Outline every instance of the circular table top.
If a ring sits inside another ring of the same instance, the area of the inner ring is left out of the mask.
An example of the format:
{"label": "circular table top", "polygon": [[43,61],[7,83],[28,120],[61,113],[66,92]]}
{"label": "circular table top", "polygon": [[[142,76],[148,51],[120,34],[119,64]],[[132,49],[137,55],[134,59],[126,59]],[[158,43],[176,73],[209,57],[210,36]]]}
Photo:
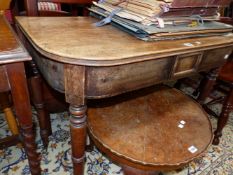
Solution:
{"label": "circular table top", "polygon": [[121,96],[116,98],[105,99],[105,103],[98,102],[96,106],[90,107],[88,111],[88,125],[90,133],[95,141],[108,152],[112,153],[116,157],[145,166],[160,167],[175,167],[189,162],[205,151],[211,142],[212,138],[212,130],[210,122],[206,114],[198,104],[178,90],[165,87],[158,87],[160,88],[139,91]]}

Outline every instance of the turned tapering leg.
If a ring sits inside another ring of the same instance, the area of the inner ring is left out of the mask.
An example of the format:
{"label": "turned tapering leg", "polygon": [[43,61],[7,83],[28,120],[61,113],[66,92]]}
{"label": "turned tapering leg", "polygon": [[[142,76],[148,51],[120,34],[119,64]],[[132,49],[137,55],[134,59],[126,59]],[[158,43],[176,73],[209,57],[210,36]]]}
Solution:
{"label": "turned tapering leg", "polygon": [[42,85],[43,81],[38,71],[34,62],[32,60],[30,64],[33,71],[33,77],[30,78],[29,81],[31,87],[32,101],[34,105],[38,115],[38,117],[40,128],[40,134],[45,148],[47,148],[49,142],[48,138],[52,133],[50,118],[49,114],[45,106],[45,102],[44,102]]}
{"label": "turned tapering leg", "polygon": [[216,81],[216,79],[218,75],[219,69],[212,69],[203,79],[200,83],[199,87],[200,91],[199,96],[198,95],[197,101],[202,105],[203,105],[206,99],[210,94]]}
{"label": "turned tapering leg", "polygon": [[22,125],[21,127],[21,131],[23,139],[23,144],[27,154],[28,160],[29,165],[30,169],[32,175],[40,175],[41,173],[40,164],[40,160],[39,155],[36,151],[35,136],[33,128],[33,125],[28,126]]}
{"label": "turned tapering leg", "polygon": [[22,131],[23,141],[25,148],[26,153],[28,157],[29,167],[30,165],[30,170],[33,175],[37,175],[41,174],[39,155],[36,151],[35,136],[33,129],[32,116],[30,103],[29,99],[29,95],[28,91],[27,84],[25,77],[24,67],[23,63],[16,63],[12,64],[8,64],[7,67],[7,72],[9,81],[11,88],[12,97],[15,109],[16,115],[18,119],[19,123],[19,125]]}
{"label": "turned tapering leg", "polygon": [[69,112],[70,110],[70,127],[71,133],[72,153],[72,159],[73,163],[74,175],[83,175],[84,171],[84,162],[85,156],[86,136],[86,113],[87,107],[86,105],[78,106],[70,105]]}
{"label": "turned tapering leg", "polygon": [[85,67],[81,66],[67,64],[67,65],[64,66],[64,80],[65,90],[66,102],[70,104],[69,110],[70,114],[70,122],[71,142],[72,156],[74,175],[83,175],[84,173],[84,166],[85,152],[86,140],[87,130],[86,132],[87,124],[86,122],[87,118],[86,113],[87,109],[85,95],[85,84],[86,86],[85,80],[86,74]]}
{"label": "turned tapering leg", "polygon": [[222,109],[222,111],[218,119],[217,126],[217,128],[214,133],[214,138],[213,143],[214,145],[218,145],[220,141],[221,140],[219,140],[222,135],[222,131],[226,124],[228,120],[229,116],[229,114],[233,108],[233,89],[231,88],[230,92],[227,96],[224,102]]}

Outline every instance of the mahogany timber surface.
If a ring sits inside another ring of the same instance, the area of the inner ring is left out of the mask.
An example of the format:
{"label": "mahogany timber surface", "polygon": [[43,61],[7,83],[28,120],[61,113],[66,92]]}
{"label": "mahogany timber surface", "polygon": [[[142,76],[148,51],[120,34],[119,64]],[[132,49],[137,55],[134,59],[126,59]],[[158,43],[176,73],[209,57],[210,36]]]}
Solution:
{"label": "mahogany timber surface", "polygon": [[99,98],[108,97],[143,88],[173,79],[190,76],[195,73],[220,66],[230,54],[232,52],[233,38],[233,33],[224,36],[157,42],[146,42],[139,40],[132,36],[109,25],[98,28],[92,24],[98,20],[88,17],[16,17],[17,28],[20,34],[23,32],[22,38],[26,46],[47,82],[55,89],[65,94],[66,100],[70,105],[71,121],[70,119],[71,133],[72,155],[74,174],[79,175],[83,174],[83,166],[85,154],[86,116],[86,110],[87,108],[86,99],[91,98]]}
{"label": "mahogany timber surface", "polygon": [[0,15],[0,24],[1,28],[0,33],[0,40],[1,38],[0,45],[0,64],[4,64],[8,63],[25,61],[30,60],[31,60],[31,58],[18,40],[15,36],[15,35],[12,31],[12,30],[7,23],[3,16]]}
{"label": "mahogany timber surface", "polygon": [[[24,146],[28,161],[31,174],[34,175],[40,175],[41,173],[39,157],[38,153],[36,151],[35,136],[33,128],[31,108],[30,103],[25,72],[24,65],[24,61],[32,60],[27,52],[21,44],[17,38],[11,27],[3,16],[0,15],[0,92],[6,92],[11,91],[12,101],[13,101],[15,113],[17,117],[20,128],[20,134],[23,141]],[[18,141],[17,136],[6,139],[0,141],[2,146],[10,146]]]}
{"label": "mahogany timber surface", "polygon": [[[88,126],[92,137],[100,149],[119,163],[124,165],[128,164],[133,167],[142,169],[161,170],[175,169],[189,162],[203,153],[211,143],[212,139],[212,131],[211,124],[206,114],[199,104],[181,92],[175,89],[163,86],[155,88],[154,87],[116,97],[103,100],[90,105],[88,109]],[[192,153],[188,150],[190,146],[195,146],[197,151]],[[177,127],[182,120],[186,122],[183,128]]]}
{"label": "mahogany timber surface", "polygon": [[[222,36],[211,37],[169,41],[155,42],[148,42],[142,41],[110,25],[108,25],[101,27],[95,27],[94,22],[98,21],[90,17],[16,17],[17,22],[22,31],[34,46],[42,55],[59,62],[89,66],[117,65],[148,60],[176,55],[184,53],[187,53],[222,47],[232,46],[233,40],[233,34]],[[192,46],[187,46],[187,43],[191,43]]]}

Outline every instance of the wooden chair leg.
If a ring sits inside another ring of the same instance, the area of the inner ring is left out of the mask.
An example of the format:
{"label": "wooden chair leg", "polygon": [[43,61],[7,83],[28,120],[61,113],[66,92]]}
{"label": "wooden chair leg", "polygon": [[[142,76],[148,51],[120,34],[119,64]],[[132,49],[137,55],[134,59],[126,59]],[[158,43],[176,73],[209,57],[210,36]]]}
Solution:
{"label": "wooden chair leg", "polygon": [[13,135],[18,135],[19,133],[18,125],[15,117],[11,109],[12,108],[6,107],[8,108],[4,108],[3,111],[5,115],[6,120],[8,124],[10,130]]}
{"label": "wooden chair leg", "polygon": [[0,149],[4,149],[8,147],[13,146],[19,144],[17,145],[22,145],[18,143],[22,142],[21,141],[19,135],[14,135],[10,136],[0,139]]}
{"label": "wooden chair leg", "polygon": [[220,114],[217,125],[217,128],[214,133],[215,136],[214,137],[213,143],[214,145],[218,145],[220,140],[220,138],[222,135],[222,131],[226,124],[228,120],[230,111],[233,109],[233,91],[232,87],[228,96],[227,96],[225,101],[224,102],[221,114]]}
{"label": "wooden chair leg", "polygon": [[19,137],[19,131],[17,122],[15,117],[10,107],[11,105],[9,98],[9,93],[7,92],[2,92],[4,93],[0,93],[0,107],[3,111],[5,115],[5,118],[7,122],[10,132],[11,130],[12,135],[5,138],[0,139],[0,149],[3,149],[7,147],[15,145],[20,142]]}
{"label": "wooden chair leg", "polygon": [[18,125],[15,117],[10,107],[11,105],[9,98],[9,93],[7,92],[2,92],[4,93],[0,93],[0,104],[1,108],[3,111],[4,112],[7,123],[10,130],[13,135],[18,135],[19,133]]}

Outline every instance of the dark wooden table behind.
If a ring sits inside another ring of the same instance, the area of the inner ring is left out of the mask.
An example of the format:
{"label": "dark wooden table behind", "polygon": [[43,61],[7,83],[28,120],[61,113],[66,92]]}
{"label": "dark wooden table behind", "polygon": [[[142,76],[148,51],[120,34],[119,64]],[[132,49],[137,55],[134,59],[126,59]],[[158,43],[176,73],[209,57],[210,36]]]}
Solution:
{"label": "dark wooden table behind", "polygon": [[38,155],[36,152],[35,135],[33,129],[32,119],[32,115],[27,84],[25,72],[24,67],[24,62],[32,59],[27,52],[21,44],[10,26],[4,18],[4,17],[0,15],[0,76],[0,92],[6,92],[11,91],[12,98],[14,105],[15,112],[19,123],[20,129],[20,133],[22,137],[22,142],[24,145],[27,155],[31,172],[33,174],[40,174],[40,163]]}

